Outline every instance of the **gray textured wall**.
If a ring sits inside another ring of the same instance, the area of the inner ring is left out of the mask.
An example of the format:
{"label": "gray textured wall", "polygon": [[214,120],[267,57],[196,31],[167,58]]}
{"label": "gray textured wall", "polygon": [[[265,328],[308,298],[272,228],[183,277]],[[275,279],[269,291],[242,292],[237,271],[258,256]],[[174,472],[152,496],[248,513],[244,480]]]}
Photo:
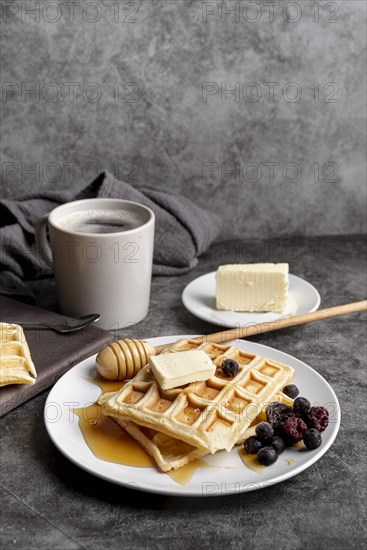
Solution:
{"label": "gray textured wall", "polygon": [[[287,234],[333,234],[365,231],[365,80],[365,0],[321,1],[308,0],[267,2],[263,0],[250,1],[110,0],[81,0],[77,2],[20,0],[2,3],[2,195],[11,196],[37,189],[84,186],[103,166],[128,180],[170,187],[223,215],[225,236],[275,236]],[[225,14],[224,7],[235,9],[235,13]]]}

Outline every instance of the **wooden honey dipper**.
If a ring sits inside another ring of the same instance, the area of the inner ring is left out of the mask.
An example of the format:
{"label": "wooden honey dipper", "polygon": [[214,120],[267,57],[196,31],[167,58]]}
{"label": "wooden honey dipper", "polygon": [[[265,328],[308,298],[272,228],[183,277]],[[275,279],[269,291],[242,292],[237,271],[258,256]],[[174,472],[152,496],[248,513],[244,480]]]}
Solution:
{"label": "wooden honey dipper", "polygon": [[[101,377],[108,380],[123,380],[133,378],[141,368],[147,364],[150,356],[157,355],[168,345],[154,347],[143,340],[126,338],[109,344],[98,353],[96,360],[96,368]],[[309,313],[287,317],[273,322],[266,322],[242,328],[235,328],[197,337],[191,340],[198,343],[214,343],[221,344],[234,339],[244,338],[258,334],[278,330],[350,313],[367,310],[367,300],[328,308]]]}

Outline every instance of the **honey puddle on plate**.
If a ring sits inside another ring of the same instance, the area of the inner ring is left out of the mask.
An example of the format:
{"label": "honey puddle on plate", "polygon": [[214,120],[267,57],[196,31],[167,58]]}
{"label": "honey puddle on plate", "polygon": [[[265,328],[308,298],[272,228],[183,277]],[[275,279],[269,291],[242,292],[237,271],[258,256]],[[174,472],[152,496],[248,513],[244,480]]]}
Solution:
{"label": "honey puddle on plate", "polygon": [[[105,461],[129,466],[140,467],[156,467],[155,463],[148,453],[132,438],[110,418],[102,414],[101,406],[97,402],[82,408],[74,408],[73,411],[79,418],[79,427],[86,443],[94,455],[98,458]],[[169,472],[168,475],[176,482],[183,485],[187,484],[191,479],[195,471],[209,466],[203,459],[198,459],[175,471]],[[117,391],[123,386],[124,382],[112,381],[107,381],[97,378],[89,377],[85,377],[86,380],[100,387],[103,393]]]}
{"label": "honey puddle on plate", "polygon": [[[258,462],[256,454],[250,454],[245,451],[244,448],[239,448],[238,453],[241,459],[245,466],[246,466],[253,471],[259,474],[263,474],[266,467],[262,465]],[[290,467],[296,464],[296,460],[292,459],[288,459],[287,462]],[[301,448],[301,446],[297,444],[295,447]]]}
{"label": "honey puddle on plate", "polygon": [[191,479],[194,473],[198,470],[204,468],[208,468],[209,464],[205,461],[201,459],[197,459],[189,463],[182,467],[177,470],[173,470],[167,473],[173,480],[180,484],[184,485],[188,483]]}
{"label": "honey puddle on plate", "polygon": [[100,378],[94,377],[85,376],[83,378],[93,384],[98,386],[101,389],[102,393],[115,392],[122,388],[125,383],[124,381],[116,381],[104,380]]}
{"label": "honey puddle on plate", "polygon": [[245,466],[259,474],[263,473],[266,467],[262,465],[257,461],[257,457],[256,454],[250,454],[245,451],[244,448],[238,448],[238,453],[241,459]]}
{"label": "honey puddle on plate", "polygon": [[72,410],[79,418],[79,427],[88,446],[95,456],[100,459],[106,461],[126,465],[140,467],[151,467],[154,465],[153,461],[147,453],[123,430],[110,418],[102,415],[101,406],[95,403],[90,406]]}

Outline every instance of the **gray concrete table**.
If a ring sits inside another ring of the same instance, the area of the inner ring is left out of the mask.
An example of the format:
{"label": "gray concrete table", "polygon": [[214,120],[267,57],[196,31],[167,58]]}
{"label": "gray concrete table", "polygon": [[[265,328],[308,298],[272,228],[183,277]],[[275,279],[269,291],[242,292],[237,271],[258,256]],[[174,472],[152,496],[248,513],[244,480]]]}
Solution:
{"label": "gray concrete table", "polygon": [[[128,490],[100,480],[79,469],[60,454],[48,438],[43,422],[43,410],[47,391],[1,419],[1,547],[29,549],[138,549],[142,548],[165,549],[217,548],[226,550],[243,548],[268,549],[360,549],[365,539],[365,510],[366,484],[365,480],[366,376],[365,318],[363,314],[353,315],[259,336],[251,339],[294,355],[317,369],[333,387],[340,401],[342,412],[341,428],[335,443],[322,459],[303,473],[285,482],[256,492],[204,499],[167,497]],[[181,304],[181,293],[186,284],[197,276],[214,269],[219,263],[265,261],[289,261],[291,272],[307,279],[319,289],[323,307],[364,299],[366,295],[365,245],[361,237],[332,237],[262,241],[233,241],[213,245],[194,270],[184,276],[153,279],[150,313],[146,319],[119,336],[148,337],[172,334],[213,332],[218,329],[193,317]],[[43,282],[32,285],[40,303],[49,308],[55,307],[52,282]]]}

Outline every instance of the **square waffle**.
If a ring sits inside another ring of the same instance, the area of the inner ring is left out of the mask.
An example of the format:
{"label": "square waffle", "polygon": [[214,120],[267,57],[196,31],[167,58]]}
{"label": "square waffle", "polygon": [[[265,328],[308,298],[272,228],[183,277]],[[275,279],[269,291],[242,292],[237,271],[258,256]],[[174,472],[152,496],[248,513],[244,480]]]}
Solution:
{"label": "square waffle", "polygon": [[[230,451],[246,430],[260,413],[265,403],[272,401],[274,397],[293,375],[293,369],[288,366],[242,350],[230,345],[220,345],[207,343],[199,344],[192,340],[180,340],[162,352],[169,353],[199,348],[208,354],[216,366],[215,375],[208,380],[194,383],[168,390],[161,390],[148,364],[138,374],[118,391],[102,401],[102,410],[104,414],[114,417],[126,425],[130,422],[160,432],[210,453],[223,449]],[[239,365],[239,373],[233,378],[226,377],[221,368],[223,361],[229,358],[236,360]]]}
{"label": "square waffle", "polygon": [[[206,450],[195,447],[161,432],[146,428],[140,426],[131,422],[124,424],[122,420],[114,417],[113,420],[144,448],[144,449],[155,461],[159,469],[163,472],[167,472],[171,470],[176,470],[195,460],[208,454]],[[259,422],[267,420],[265,410],[267,405],[265,404],[260,414],[248,429],[242,435],[236,445],[243,444],[244,440],[255,434],[255,427]],[[292,406],[294,401],[280,391],[272,400],[280,402]],[[100,398],[99,403],[102,404],[105,399],[110,397],[113,394],[103,394]]]}
{"label": "square waffle", "polygon": [[34,384],[36,380],[37,374],[33,363],[31,357],[29,349],[22,327],[16,324],[0,323],[0,386],[11,384]]}

